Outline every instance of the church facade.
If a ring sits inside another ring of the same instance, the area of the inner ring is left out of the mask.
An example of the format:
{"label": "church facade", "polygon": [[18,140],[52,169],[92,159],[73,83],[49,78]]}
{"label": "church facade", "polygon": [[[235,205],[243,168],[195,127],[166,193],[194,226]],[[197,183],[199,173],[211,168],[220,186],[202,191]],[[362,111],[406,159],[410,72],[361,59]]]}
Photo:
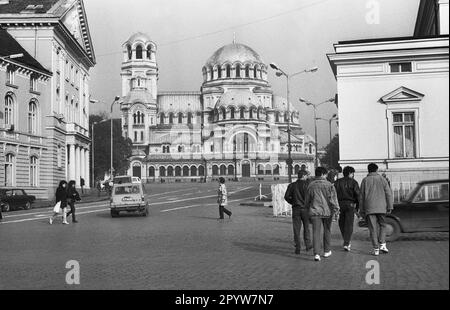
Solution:
{"label": "church facade", "polygon": [[224,177],[229,180],[271,180],[288,179],[288,121],[291,128],[291,148],[294,174],[302,168],[312,170],[314,166],[314,142],[311,136],[307,135],[302,131],[299,121],[299,112],[292,107],[288,113],[286,98],[274,95],[267,77],[268,66],[264,63],[258,53],[248,46],[234,42],[219,49],[209,58],[200,72],[204,75],[200,91],[184,92],[170,91],[158,92],[158,66],[156,58],[157,45],[144,33],[136,33],[123,44],[123,60],[121,69],[122,85],[121,111],[123,136],[133,141],[133,154],[128,175],[138,176],[145,182],[192,182],[209,181]]}

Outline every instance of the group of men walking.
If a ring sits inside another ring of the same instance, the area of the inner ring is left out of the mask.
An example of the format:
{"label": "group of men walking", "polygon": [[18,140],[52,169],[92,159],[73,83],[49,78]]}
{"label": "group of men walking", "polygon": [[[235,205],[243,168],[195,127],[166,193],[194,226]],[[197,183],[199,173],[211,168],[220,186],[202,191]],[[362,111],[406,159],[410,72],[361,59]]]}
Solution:
{"label": "group of men walking", "polygon": [[[314,250],[314,260],[321,261],[322,245],[323,241],[323,257],[327,258],[332,255],[331,246],[331,228],[333,222],[338,221],[343,240],[343,249],[350,252],[355,216],[356,214],[367,222],[373,247],[372,254],[377,255],[381,252],[388,253],[386,243],[385,216],[393,210],[393,201],[392,192],[386,178],[378,174],[378,166],[372,163],[368,165],[368,175],[363,180],[360,187],[354,177],[355,171],[353,167],[344,167],[343,172],[343,177],[337,180],[327,178],[328,172],[324,167],[318,167],[315,171],[315,177],[309,179],[309,173],[305,170],[299,170],[297,181],[289,185],[285,195],[285,200],[292,205],[292,214],[295,250],[296,255],[301,253],[300,231],[303,225],[303,235],[306,251]],[[310,228],[312,224],[312,235]]]}

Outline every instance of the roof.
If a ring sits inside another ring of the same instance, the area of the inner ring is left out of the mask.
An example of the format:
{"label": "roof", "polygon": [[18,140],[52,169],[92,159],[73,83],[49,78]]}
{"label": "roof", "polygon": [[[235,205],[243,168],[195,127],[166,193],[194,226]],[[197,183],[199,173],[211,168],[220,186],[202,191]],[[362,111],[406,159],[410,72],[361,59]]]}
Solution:
{"label": "roof", "polygon": [[27,7],[33,6],[33,10],[27,10],[30,12],[38,14],[46,13],[60,0],[42,0],[36,1],[10,0],[8,4],[0,5],[0,14],[14,14],[23,13]]}
{"label": "roof", "polygon": [[147,34],[140,32],[138,32],[134,34],[125,42],[127,43],[131,43],[131,44],[137,41],[140,41],[144,43],[152,42],[150,38]]}
{"label": "roof", "polygon": [[258,53],[251,48],[243,44],[235,43],[231,43],[233,44],[226,45],[217,50],[208,60],[205,66],[221,65],[225,63],[232,63],[236,62],[245,63],[255,63],[262,64],[263,62],[261,58]]}
{"label": "roof", "polygon": [[444,38],[449,36],[447,35],[436,35],[434,36],[426,36],[414,37],[414,36],[396,37],[374,38],[370,39],[359,39],[353,40],[339,41],[337,45],[354,44],[375,43],[378,42],[388,42],[405,41],[419,39],[423,39]]}
{"label": "roof", "polygon": [[229,106],[229,105],[238,107],[240,106],[244,106],[248,107],[253,106],[261,106],[261,101],[254,93],[247,89],[237,89],[235,90],[230,90],[226,92],[221,96],[216,105],[217,106]]}
{"label": "roof", "polygon": [[13,63],[21,64],[35,70],[48,75],[52,75],[52,72],[46,69],[23,48],[6,30],[0,28],[0,56],[8,56],[14,54],[23,54],[23,57],[11,59],[12,60],[7,60]]}
{"label": "roof", "polygon": [[449,182],[449,179],[432,179],[430,180],[425,180],[417,182],[417,184],[427,184],[432,183],[445,182]]}

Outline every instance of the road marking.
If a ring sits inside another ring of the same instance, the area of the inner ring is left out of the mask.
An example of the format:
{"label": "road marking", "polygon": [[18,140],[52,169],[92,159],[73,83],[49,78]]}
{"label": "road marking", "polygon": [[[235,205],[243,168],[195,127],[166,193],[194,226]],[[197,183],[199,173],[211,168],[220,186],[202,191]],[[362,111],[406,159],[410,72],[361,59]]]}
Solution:
{"label": "road marking", "polygon": [[[54,209],[52,208],[43,208],[42,211],[35,212],[29,213],[24,213],[4,216],[4,218],[21,217],[31,215],[37,215],[51,212]],[[88,209],[102,207],[109,205],[109,203],[104,203],[96,205],[81,207],[76,207],[76,210]]]}
{"label": "road marking", "polygon": [[[159,212],[163,213],[167,212],[180,210],[185,209],[193,208],[203,206],[217,206],[217,203],[212,203],[208,204],[199,204],[187,206],[174,208],[162,210]],[[247,197],[245,198],[234,200],[229,201],[229,203],[237,202],[250,199],[253,197]]]}

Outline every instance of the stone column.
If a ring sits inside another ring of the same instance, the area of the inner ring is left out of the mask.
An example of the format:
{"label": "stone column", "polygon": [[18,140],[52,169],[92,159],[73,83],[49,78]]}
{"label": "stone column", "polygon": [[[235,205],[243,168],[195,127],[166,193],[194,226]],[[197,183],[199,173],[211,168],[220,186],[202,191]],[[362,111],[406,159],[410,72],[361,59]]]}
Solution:
{"label": "stone column", "polygon": [[80,160],[79,174],[79,178],[76,180],[78,185],[81,186],[81,178],[85,179],[86,181],[85,172],[85,156],[84,158],[85,149],[81,147],[80,148]]}
{"label": "stone column", "polygon": [[91,180],[90,170],[89,153],[89,149],[86,149],[84,153],[85,157],[85,182],[86,188],[90,188],[91,186],[90,182]]}
{"label": "stone column", "polygon": [[69,169],[69,176],[68,181],[73,180],[75,177],[76,165],[75,160],[76,162],[75,155],[75,147],[74,143],[69,145],[70,149],[69,154],[70,158]]}
{"label": "stone column", "polygon": [[76,146],[75,151],[75,169],[74,180],[75,180],[77,185],[79,186],[80,180],[80,171],[81,173],[80,164],[80,147],[78,146]]}

